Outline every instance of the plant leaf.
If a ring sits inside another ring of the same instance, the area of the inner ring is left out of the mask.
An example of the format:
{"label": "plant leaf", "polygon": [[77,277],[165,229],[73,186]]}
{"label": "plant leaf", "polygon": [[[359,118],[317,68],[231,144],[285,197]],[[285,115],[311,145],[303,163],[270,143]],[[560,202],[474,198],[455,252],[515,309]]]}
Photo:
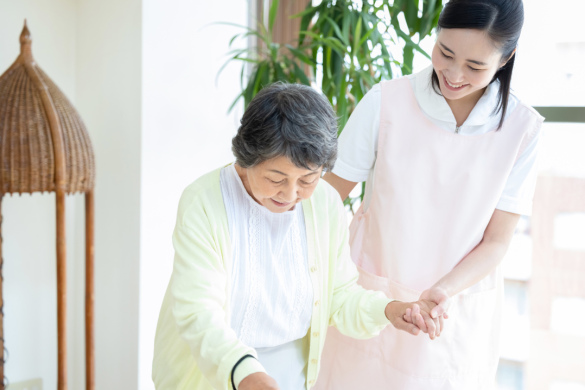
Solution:
{"label": "plant leaf", "polygon": [[361,39],[358,45],[360,47],[364,45],[370,36],[374,34],[375,31],[376,33],[375,27],[373,28],[368,30],[364,36]]}
{"label": "plant leaf", "polygon": [[397,34],[403,39],[405,40],[406,44],[406,46],[410,46],[421,53],[422,54],[429,59],[431,59],[430,55],[425,51],[406,34],[402,31],[401,30],[397,30]]}
{"label": "plant leaf", "polygon": [[294,62],[293,63],[295,75],[304,85],[311,85],[311,83],[309,79],[299,66]]}
{"label": "plant leaf", "polygon": [[[357,20],[357,22],[354,33],[353,47],[352,50],[352,56],[357,56],[357,52],[360,45],[359,43],[361,38],[362,20],[360,16]],[[354,64],[353,60],[352,62],[352,66]]]}
{"label": "plant leaf", "polygon": [[272,32],[273,30],[274,23],[278,12],[279,0],[272,0],[272,3],[270,7],[269,14],[269,31]]}
{"label": "plant leaf", "polygon": [[422,41],[422,38],[429,34],[432,28],[433,19],[434,19],[437,2],[436,0],[426,0],[423,4],[423,12],[419,34]]}
{"label": "plant leaf", "polygon": [[303,62],[309,65],[314,65],[314,62],[312,58],[311,58],[303,51],[293,47],[292,45],[285,45],[290,52],[298,59]]}
{"label": "plant leaf", "polygon": [[325,19],[333,28],[338,38],[345,46],[350,46],[349,41],[346,36],[344,36],[341,30],[337,24],[330,17],[326,16]]}
{"label": "plant leaf", "polygon": [[307,7],[302,11],[298,13],[291,16],[289,17],[292,18],[304,17],[308,15],[314,16],[313,15],[318,8],[318,6],[312,6],[311,2],[308,2]]}

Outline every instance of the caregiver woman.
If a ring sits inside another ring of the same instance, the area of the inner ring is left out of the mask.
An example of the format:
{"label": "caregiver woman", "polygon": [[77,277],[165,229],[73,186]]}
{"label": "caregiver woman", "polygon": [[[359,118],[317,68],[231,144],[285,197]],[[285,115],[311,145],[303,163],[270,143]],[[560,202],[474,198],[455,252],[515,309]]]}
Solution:
{"label": "caregiver woman", "polygon": [[390,300],[383,293],[364,290],[356,284],[358,273],[349,257],[348,234],[344,208],[336,191],[320,178],[323,169],[331,169],[336,158],[337,128],[335,115],[327,100],[311,88],[298,85],[277,84],[266,88],[253,99],[243,117],[232,147],[236,162],[208,173],[189,186],[181,197],[173,240],[175,255],[173,271],[161,310],[156,334],[153,367],[153,380],[158,390],[265,389],[299,390],[312,387],[317,377],[326,332],[329,325],[334,325],[344,334],[357,338],[368,338],[376,335],[391,322],[398,329],[417,334],[420,329],[402,319],[407,307],[425,315],[435,306],[429,303],[409,304]]}
{"label": "caregiver woman", "polygon": [[[361,341],[350,339],[333,330],[328,333],[317,390],[411,390],[486,389],[494,387],[499,351],[503,287],[499,265],[507,249],[520,215],[531,213],[536,176],[536,150],[543,118],[509,91],[518,42],[523,22],[522,0],[449,0],[439,16],[437,38],[432,54],[432,66],[416,74],[376,85],[359,103],[340,137],[339,158],[333,171],[323,176],[345,198],[357,182],[366,181],[365,200],[352,222],[350,237],[351,255],[361,272],[360,283],[367,288],[380,290],[400,300],[430,299],[439,305],[432,310],[436,321],[429,329],[430,338],[410,336],[388,327],[375,339]],[[448,326],[442,329],[442,312],[448,309]]]}

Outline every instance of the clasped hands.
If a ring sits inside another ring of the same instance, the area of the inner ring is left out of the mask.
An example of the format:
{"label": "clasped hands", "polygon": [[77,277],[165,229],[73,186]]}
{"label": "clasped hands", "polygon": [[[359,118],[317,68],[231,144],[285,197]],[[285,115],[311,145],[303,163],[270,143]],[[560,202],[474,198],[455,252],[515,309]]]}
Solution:
{"label": "clasped hands", "polygon": [[[431,339],[439,337],[443,329],[444,324],[443,320],[448,318],[447,312],[449,301],[449,297],[444,289],[440,287],[434,286],[429,289],[424,291],[416,302],[407,302],[393,301],[388,304],[385,309],[386,316],[396,329],[402,330],[414,335],[418,335],[421,331],[428,334]],[[240,383],[238,390],[279,390],[280,388],[274,379],[265,373],[259,372],[245,377]]]}
{"label": "clasped hands", "polygon": [[444,328],[444,319],[448,318],[447,312],[449,301],[449,297],[443,288],[434,286],[424,291],[416,302],[407,302],[393,301],[388,304],[385,311],[386,316],[396,329],[402,330],[414,335],[418,335],[421,331],[428,334],[431,340],[439,337]]}

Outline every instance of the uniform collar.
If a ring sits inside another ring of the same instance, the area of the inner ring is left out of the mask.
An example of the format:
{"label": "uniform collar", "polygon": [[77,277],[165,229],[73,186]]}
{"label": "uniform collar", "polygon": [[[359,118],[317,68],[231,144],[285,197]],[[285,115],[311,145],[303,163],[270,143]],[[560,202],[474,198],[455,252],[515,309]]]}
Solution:
{"label": "uniform collar", "polygon": [[[431,76],[433,67],[430,66],[414,75],[414,90],[416,99],[420,107],[426,115],[437,120],[454,124],[455,125],[456,121],[452,112],[444,97],[436,93],[432,87]],[[499,87],[499,81],[497,80],[488,86],[486,90],[474,108],[465,122],[463,126],[479,126],[484,125],[495,120],[493,113],[497,103]]]}

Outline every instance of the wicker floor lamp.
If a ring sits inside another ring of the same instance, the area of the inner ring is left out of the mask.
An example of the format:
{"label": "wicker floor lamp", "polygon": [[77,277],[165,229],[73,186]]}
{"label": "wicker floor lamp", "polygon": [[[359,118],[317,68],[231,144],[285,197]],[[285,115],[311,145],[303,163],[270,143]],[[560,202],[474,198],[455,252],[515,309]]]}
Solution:
{"label": "wicker floor lamp", "polygon": [[76,110],[53,82],[39,67],[32,57],[30,34],[26,22],[20,37],[21,52],[15,62],[0,78],[0,317],[0,390],[5,390],[4,373],[4,345],[2,280],[1,276],[2,264],[1,211],[2,197],[6,194],[44,192],[56,192],[57,310],[58,352],[58,390],[67,390],[66,351],[66,251],[65,228],[65,195],[79,192],[85,194],[86,263],[85,300],[86,389],[94,390],[94,337],[93,320],[94,194],[95,170],[93,149],[86,129]]}

